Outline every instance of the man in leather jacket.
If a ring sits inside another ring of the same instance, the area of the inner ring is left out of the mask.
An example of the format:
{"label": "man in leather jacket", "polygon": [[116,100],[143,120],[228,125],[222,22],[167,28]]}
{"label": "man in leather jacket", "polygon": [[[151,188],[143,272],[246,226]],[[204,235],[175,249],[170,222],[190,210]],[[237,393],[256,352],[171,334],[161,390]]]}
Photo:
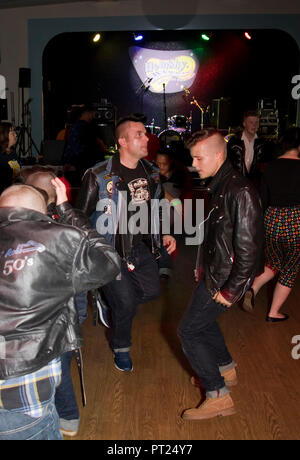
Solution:
{"label": "man in leather jacket", "polygon": [[258,137],[257,133],[259,126],[259,118],[256,111],[248,111],[244,113],[242,124],[243,124],[243,130],[239,133],[230,138],[227,147],[227,151],[228,157],[234,168],[240,172],[244,176],[254,181],[257,186],[260,182],[260,178],[266,163],[272,159],[272,144],[262,137]]}
{"label": "man in leather jacket", "polygon": [[[75,354],[76,360],[81,379],[83,401],[85,406],[85,397],[83,381],[82,367],[79,360],[80,356],[77,350],[63,353],[60,358],[62,371],[60,385],[57,387],[55,395],[55,404],[56,410],[59,416],[60,424],[60,430],[64,436],[76,436],[79,429],[80,415],[71,375],[71,361]],[[62,223],[64,219],[58,213],[56,203],[56,194],[55,189],[52,184],[52,180],[56,177],[53,170],[44,167],[40,167],[37,171],[33,168],[25,170],[26,174],[25,184],[33,186],[46,192],[48,196],[47,205],[47,215],[57,222]],[[78,315],[79,324],[82,325],[87,316],[87,292],[75,295],[75,303]]]}
{"label": "man in leather jacket", "polygon": [[229,311],[232,304],[238,302],[251,285],[254,278],[261,268],[261,259],[263,240],[263,216],[259,197],[252,183],[237,172],[226,157],[226,145],[222,134],[212,128],[193,134],[188,143],[195,167],[200,177],[204,179],[211,178],[207,191],[211,194],[204,230],[204,240],[200,248],[200,264],[197,274],[198,285],[192,297],[190,305],[180,323],[178,332],[184,352],[197,375],[191,382],[199,384],[199,378],[206,391],[206,401],[197,408],[186,410],[182,417],[186,420],[202,419],[233,414],[236,411],[227,387],[237,383],[235,364],[227,348],[222,334],[216,320],[221,313]]}
{"label": "man in leather jacket", "polygon": [[46,215],[46,203],[41,191],[26,185],[16,185],[7,189],[0,197],[0,239],[1,243],[0,266],[0,439],[61,439],[58,417],[54,405],[54,394],[60,378],[60,357],[63,353],[79,348],[82,343],[76,308],[74,302],[74,295],[103,285],[118,275],[120,268],[119,256],[103,238],[90,228],[89,221],[83,213],[74,209],[66,201],[66,193],[64,185],[57,178],[52,181],[57,193],[57,209],[65,224],[58,224]]}
{"label": "man in leather jacket", "polygon": [[[87,213],[99,233],[103,234],[109,243],[116,248],[122,259],[121,270],[121,277],[104,286],[102,290],[107,302],[111,308],[112,318],[112,336],[111,345],[114,355],[114,362],[117,369],[123,371],[132,371],[133,367],[130,355],[132,322],[138,306],[159,296],[160,292],[160,286],[157,260],[161,243],[161,225],[159,209],[159,200],[163,198],[158,169],[146,160],[148,139],[146,135],[146,129],[139,119],[133,116],[129,116],[120,120],[117,124],[116,131],[116,136],[119,146],[119,152],[106,162],[98,164],[86,172],[77,202],[77,207]],[[176,240],[171,235],[164,235],[162,241],[169,254],[176,249]],[[134,215],[131,210],[137,206],[144,213],[140,221],[141,225],[140,232],[136,222],[130,229],[130,222],[134,222]]]}

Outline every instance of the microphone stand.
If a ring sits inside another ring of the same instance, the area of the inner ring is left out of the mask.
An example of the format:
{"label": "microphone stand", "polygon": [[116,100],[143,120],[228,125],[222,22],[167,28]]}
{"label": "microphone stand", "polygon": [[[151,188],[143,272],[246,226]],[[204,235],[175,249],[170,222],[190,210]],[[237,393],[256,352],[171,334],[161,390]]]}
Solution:
{"label": "microphone stand", "polygon": [[164,147],[166,147],[166,138],[167,122],[167,118],[166,101],[165,84],[164,82],[163,85],[163,97],[164,115],[164,134],[163,139]]}
{"label": "microphone stand", "polygon": [[40,157],[40,152],[37,146],[32,137],[31,132],[31,116],[29,106],[31,99],[24,103],[24,88],[22,88],[21,99],[22,103],[21,126],[17,128],[18,134],[16,143],[15,148],[18,154],[18,159],[24,162],[25,158],[31,160],[32,156],[32,144]]}
{"label": "microphone stand", "polygon": [[142,113],[145,113],[143,111],[144,97],[146,93],[149,89],[150,85],[146,86],[142,89],[141,94],[141,104],[140,113],[144,114]]}

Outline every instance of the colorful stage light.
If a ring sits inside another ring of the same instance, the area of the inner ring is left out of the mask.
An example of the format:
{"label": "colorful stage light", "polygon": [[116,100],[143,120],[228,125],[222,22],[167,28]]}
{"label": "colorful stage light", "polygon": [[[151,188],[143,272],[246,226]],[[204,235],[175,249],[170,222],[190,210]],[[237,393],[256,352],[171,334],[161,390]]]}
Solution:
{"label": "colorful stage light", "polygon": [[94,43],[98,42],[101,38],[101,37],[100,33],[98,33],[94,35],[93,40]]}
{"label": "colorful stage light", "polygon": [[210,38],[208,34],[201,34],[201,38],[206,41],[209,41],[210,39]]}
{"label": "colorful stage light", "polygon": [[137,34],[135,33],[133,34],[135,42],[136,41],[140,41],[144,39],[142,38],[144,38],[142,34]]}
{"label": "colorful stage light", "polygon": [[244,35],[246,39],[251,40],[252,39],[251,35],[247,32],[245,32]]}

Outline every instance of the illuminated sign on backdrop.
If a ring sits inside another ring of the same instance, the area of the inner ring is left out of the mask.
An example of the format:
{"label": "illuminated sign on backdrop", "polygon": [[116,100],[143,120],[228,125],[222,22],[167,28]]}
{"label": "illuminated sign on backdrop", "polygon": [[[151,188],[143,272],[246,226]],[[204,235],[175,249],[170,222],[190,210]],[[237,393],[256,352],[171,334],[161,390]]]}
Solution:
{"label": "illuminated sign on backdrop", "polygon": [[164,84],[166,93],[174,93],[182,91],[184,86],[188,88],[193,84],[199,65],[198,61],[191,50],[170,51],[154,50],[137,47],[130,47],[129,53],[135,69],[142,82],[146,81],[147,79],[151,80],[149,90],[155,93],[162,93]]}

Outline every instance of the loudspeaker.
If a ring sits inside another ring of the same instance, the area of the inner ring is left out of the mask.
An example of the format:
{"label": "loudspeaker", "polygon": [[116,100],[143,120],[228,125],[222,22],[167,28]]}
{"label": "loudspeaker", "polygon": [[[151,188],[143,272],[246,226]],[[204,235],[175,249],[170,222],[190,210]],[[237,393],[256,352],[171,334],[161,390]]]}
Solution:
{"label": "loudspeaker", "polygon": [[104,106],[99,106],[96,108],[95,117],[96,122],[98,125],[105,124],[115,124],[115,110],[113,106],[111,105],[106,105]]}
{"label": "loudspeaker", "polygon": [[221,98],[219,99],[213,99],[210,109],[210,122],[211,126],[220,129],[228,129],[231,124],[231,109],[232,111],[231,102],[231,98]]}
{"label": "loudspeaker", "polygon": [[7,99],[0,99],[0,120],[7,120],[8,118],[7,101]]}
{"label": "loudspeaker", "polygon": [[19,68],[19,88],[30,88],[31,86],[31,69],[29,68]]}

